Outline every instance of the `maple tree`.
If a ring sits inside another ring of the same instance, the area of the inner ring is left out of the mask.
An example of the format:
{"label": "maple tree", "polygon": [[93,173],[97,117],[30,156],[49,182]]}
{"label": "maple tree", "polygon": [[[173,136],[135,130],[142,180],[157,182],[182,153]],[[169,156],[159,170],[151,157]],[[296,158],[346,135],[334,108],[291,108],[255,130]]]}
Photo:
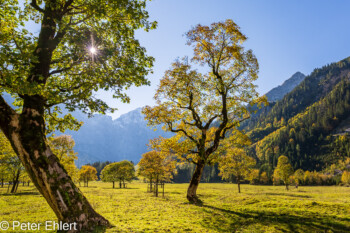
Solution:
{"label": "maple tree", "polygon": [[[201,203],[196,193],[205,165],[211,162],[210,158],[219,147],[221,141],[228,137],[231,130],[237,128],[239,124],[250,116],[247,104],[255,104],[264,102],[265,98],[260,98],[253,83],[258,77],[258,62],[252,51],[243,49],[242,43],[247,39],[245,35],[241,33],[238,26],[230,19],[224,22],[214,23],[209,26],[198,25],[186,33],[188,45],[193,46],[194,55],[190,62],[185,58],[174,62],[161,80],[155,96],[157,103],[154,107],[146,106],[143,110],[149,125],[163,125],[164,130],[173,132],[177,134],[171,139],[176,150],[190,161],[196,165],[187,193],[187,199],[193,203]],[[192,67],[191,61],[208,68],[208,73],[202,74]],[[180,153],[181,149],[185,153]]]}
{"label": "maple tree", "polygon": [[288,187],[290,183],[290,177],[293,173],[293,169],[290,163],[289,162],[288,157],[281,155],[278,159],[277,166],[274,171],[274,179],[279,179],[283,181],[286,187],[286,190],[288,190]]}
{"label": "maple tree", "polygon": [[77,154],[73,149],[75,145],[75,141],[74,140],[70,135],[59,135],[61,136],[54,137],[50,137],[49,140],[49,145],[52,151],[58,158],[60,162],[63,166],[67,173],[74,182],[78,181],[78,169],[75,164],[75,160],[77,160],[78,159]]}
{"label": "maple tree", "polygon": [[16,193],[18,186],[20,181],[19,181],[24,172],[24,168],[19,159],[13,150],[10,143],[2,132],[0,132],[0,169],[3,174],[1,175],[2,183],[3,183],[5,179],[5,177],[10,184],[10,180],[12,183],[11,193]]}
{"label": "maple tree", "polygon": [[163,182],[170,181],[173,176],[175,172],[175,162],[171,156],[165,154],[155,150],[153,150],[143,154],[141,159],[138,165],[138,175],[147,178],[150,182],[150,187],[152,191],[152,184],[154,181],[155,187],[155,193],[158,197],[158,183]]}
{"label": "maple tree", "polygon": [[94,181],[98,179],[97,175],[97,171],[96,168],[89,165],[83,165],[79,171],[78,176],[79,174],[79,180],[84,182],[84,186],[88,187],[88,182],[90,181]]}
{"label": "maple tree", "polygon": [[[148,13],[145,9],[146,0],[123,0],[117,1],[95,0],[29,0],[23,1],[9,0],[0,2],[1,27],[0,34],[0,93],[6,92],[16,98],[17,111],[7,103],[1,93],[0,100],[0,128],[9,140],[12,146],[35,185],[53,210],[59,220],[68,223],[77,223],[77,231],[85,230],[90,231],[97,226],[110,226],[109,222],[95,211],[71,179],[49,146],[45,135],[54,130],[77,129],[81,124],[69,114],[61,116],[60,104],[70,111],[78,109],[91,115],[97,112],[102,113],[114,110],[94,94],[100,89],[113,92],[113,97],[125,102],[130,100],[123,90],[132,85],[140,86],[150,84],[145,77],[151,70],[154,59],[146,55],[146,51],[134,37],[134,31],[141,28],[148,30],[155,28],[156,24],[148,21]],[[25,26],[36,24],[40,27],[39,33],[30,32]]]}
{"label": "maple tree", "polygon": [[113,188],[115,188],[115,182],[119,181],[119,187],[122,188],[122,185],[125,189],[125,181],[126,181],[130,182],[135,176],[135,171],[134,164],[129,161],[125,160],[123,161],[117,162],[109,164],[106,166],[104,168],[101,172],[101,180],[105,182],[112,182],[113,184]]}
{"label": "maple tree", "polygon": [[236,180],[238,186],[238,190],[239,194],[241,192],[240,187],[240,183],[243,179],[248,177],[253,167],[256,163],[255,159],[248,156],[246,154],[243,148],[230,148],[225,156],[222,157],[219,163],[219,168],[220,172],[219,175],[221,175],[223,179],[229,180],[234,176]]}

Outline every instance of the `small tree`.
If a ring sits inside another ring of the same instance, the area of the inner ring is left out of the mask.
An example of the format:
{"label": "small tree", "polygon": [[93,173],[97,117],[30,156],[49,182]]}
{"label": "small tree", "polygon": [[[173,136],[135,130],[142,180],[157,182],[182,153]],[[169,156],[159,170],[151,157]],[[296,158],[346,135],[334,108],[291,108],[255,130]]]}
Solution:
{"label": "small tree", "polygon": [[350,172],[346,171],[345,170],[342,174],[341,181],[344,185],[350,185]]}
{"label": "small tree", "polygon": [[299,169],[295,171],[294,176],[294,180],[297,188],[303,181],[304,179],[304,171],[301,169]]}
{"label": "small tree", "polygon": [[[17,190],[20,180],[21,175],[24,171],[24,168],[21,162],[13,150],[10,144],[10,143],[2,132],[0,132],[0,165],[4,170],[5,171],[4,176],[6,173],[9,183],[9,187],[11,182],[12,182],[12,184],[11,193],[15,193]],[[5,177],[1,178],[4,179]]]}
{"label": "small tree", "polygon": [[238,148],[233,148],[227,151],[227,155],[223,157],[219,163],[219,167],[220,171],[219,175],[224,179],[231,179],[231,176],[235,176],[238,187],[238,191],[240,194],[240,182],[245,178],[247,178],[256,162],[254,159],[246,155],[244,149]]}
{"label": "small tree", "polygon": [[107,165],[106,165],[101,172],[101,180],[104,182],[112,182],[113,186],[113,190],[115,187],[115,182],[119,181],[118,180],[117,173],[117,168],[116,163],[111,163]]}
{"label": "small tree", "polygon": [[74,182],[78,181],[78,170],[75,164],[75,160],[77,160],[77,154],[73,149],[75,145],[75,142],[73,138],[69,135],[59,135],[61,136],[53,137],[49,138],[49,145],[54,154],[57,156],[61,164],[64,167],[68,174]]}
{"label": "small tree", "polygon": [[84,186],[88,187],[88,183],[89,181],[93,181],[97,180],[97,170],[93,167],[88,165],[84,165],[79,171],[79,180],[84,182]]}
{"label": "small tree", "polygon": [[125,189],[125,181],[126,181],[130,182],[135,176],[135,172],[134,165],[132,162],[124,160],[124,161],[112,163],[107,165],[101,172],[101,177],[102,181],[107,182],[112,182],[113,184],[113,188],[115,188],[115,182],[119,181],[119,187],[122,188],[122,185]]}
{"label": "small tree", "polygon": [[119,185],[121,189],[123,185],[124,189],[125,187],[125,183],[126,181],[129,182],[135,177],[135,170],[134,165],[132,162],[125,160],[117,163],[118,165],[117,173],[119,181]]}
{"label": "small tree", "polygon": [[151,151],[142,155],[142,157],[138,165],[138,175],[147,178],[150,182],[150,187],[152,191],[152,182],[156,183],[154,189],[155,191],[155,195],[158,196],[158,186],[159,182],[170,181],[173,176],[175,169],[175,162],[170,156],[166,156],[165,154],[158,151]]}
{"label": "small tree", "polygon": [[286,187],[286,190],[288,190],[288,185],[290,184],[290,180],[289,178],[293,173],[293,169],[290,163],[289,162],[288,157],[281,155],[278,159],[277,167],[276,168],[274,172],[274,179],[275,177],[278,179],[282,180],[284,183]]}

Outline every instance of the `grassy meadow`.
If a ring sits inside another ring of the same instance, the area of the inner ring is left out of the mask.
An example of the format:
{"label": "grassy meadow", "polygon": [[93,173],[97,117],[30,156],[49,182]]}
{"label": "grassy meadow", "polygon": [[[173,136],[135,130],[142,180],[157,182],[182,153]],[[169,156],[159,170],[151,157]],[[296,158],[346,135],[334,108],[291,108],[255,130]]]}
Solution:
{"label": "grassy meadow", "polygon": [[[286,191],[283,186],[263,186],[241,185],[242,193],[237,193],[237,186],[233,184],[215,184],[203,183],[199,185],[198,194],[204,202],[203,206],[192,205],[187,202],[185,195],[188,184],[165,184],[165,197],[154,197],[152,193],[147,193],[147,184],[141,183],[130,183],[127,189],[112,189],[112,183],[91,182],[90,187],[80,187],[95,209],[110,221],[116,227],[106,230],[106,232],[350,232],[350,188],[337,186],[325,187],[300,187],[296,189],[292,186],[290,191]],[[42,223],[48,220],[56,220],[55,216],[44,199],[33,186],[29,187],[20,186],[17,195],[6,194],[7,188],[0,188],[0,221],[14,221]]]}

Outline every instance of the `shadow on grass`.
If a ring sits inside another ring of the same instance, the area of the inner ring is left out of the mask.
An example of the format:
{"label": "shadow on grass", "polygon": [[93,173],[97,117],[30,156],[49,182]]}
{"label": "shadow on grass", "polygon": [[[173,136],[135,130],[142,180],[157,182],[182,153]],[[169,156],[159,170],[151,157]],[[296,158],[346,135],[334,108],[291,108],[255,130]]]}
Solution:
{"label": "shadow on grass", "polygon": [[102,189],[117,190],[128,190],[137,189],[141,189],[139,188],[115,188],[109,187],[111,188],[107,187],[103,187]]}
{"label": "shadow on grass", "polygon": [[[105,226],[99,226],[97,227],[91,231],[78,231],[81,233],[105,233],[107,229],[112,229],[116,227],[114,226],[107,227]],[[57,231],[57,233],[65,233],[68,231]]]}
{"label": "shadow on grass", "polygon": [[38,192],[32,191],[34,192],[26,192],[10,193],[4,193],[0,194],[0,196],[20,196],[35,195],[40,195],[40,193]]}
{"label": "shadow on grass", "polygon": [[326,232],[330,230],[333,232],[350,232],[350,218],[345,218],[326,215],[318,213],[308,212],[304,215],[291,214],[271,212],[272,211],[256,210],[245,210],[242,212],[225,209],[203,204],[203,211],[210,215],[210,219],[204,218],[201,224],[206,228],[221,232],[233,232],[250,229],[250,230],[259,232],[263,231],[260,226],[265,226],[274,227],[274,230],[282,232]]}
{"label": "shadow on grass", "polygon": [[300,194],[302,195],[290,193],[264,193],[267,195],[283,196],[295,197],[306,198],[311,198],[311,196],[309,195],[304,195]]}

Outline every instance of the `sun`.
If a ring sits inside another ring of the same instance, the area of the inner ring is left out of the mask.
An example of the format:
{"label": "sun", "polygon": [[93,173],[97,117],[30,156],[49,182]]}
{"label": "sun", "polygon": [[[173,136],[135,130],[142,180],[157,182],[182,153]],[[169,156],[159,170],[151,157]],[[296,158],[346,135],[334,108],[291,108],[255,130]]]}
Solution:
{"label": "sun", "polygon": [[89,49],[91,54],[96,54],[97,51],[95,47],[92,47]]}

